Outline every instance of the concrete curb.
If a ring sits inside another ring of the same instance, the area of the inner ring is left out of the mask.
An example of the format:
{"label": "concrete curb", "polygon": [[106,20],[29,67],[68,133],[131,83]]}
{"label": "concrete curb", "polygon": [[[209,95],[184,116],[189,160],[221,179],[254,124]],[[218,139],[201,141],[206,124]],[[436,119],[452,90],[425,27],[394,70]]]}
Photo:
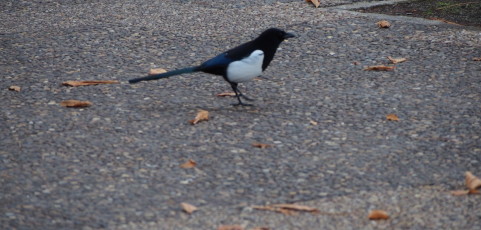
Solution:
{"label": "concrete curb", "polygon": [[375,18],[379,19],[390,20],[402,21],[410,23],[420,24],[425,25],[433,25],[446,26],[456,28],[463,28],[473,30],[477,30],[481,31],[481,28],[472,26],[467,26],[448,24],[440,21],[423,18],[416,17],[402,16],[396,16],[384,14],[372,13],[363,13],[352,10],[359,9],[365,9],[377,6],[390,5],[406,2],[409,0],[389,0],[391,1],[371,2],[359,2],[351,4],[346,5],[342,5],[330,7],[327,7],[324,9],[329,10],[340,11],[344,13],[349,13],[353,15],[366,16]]}

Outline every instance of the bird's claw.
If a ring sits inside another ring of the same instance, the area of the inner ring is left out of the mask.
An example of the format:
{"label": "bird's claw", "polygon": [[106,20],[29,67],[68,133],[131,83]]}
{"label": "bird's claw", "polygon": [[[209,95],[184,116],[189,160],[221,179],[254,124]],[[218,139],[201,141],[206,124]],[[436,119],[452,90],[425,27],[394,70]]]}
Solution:
{"label": "bird's claw", "polygon": [[248,97],[242,94],[238,95],[240,96],[246,100],[250,101],[254,101],[254,99]]}

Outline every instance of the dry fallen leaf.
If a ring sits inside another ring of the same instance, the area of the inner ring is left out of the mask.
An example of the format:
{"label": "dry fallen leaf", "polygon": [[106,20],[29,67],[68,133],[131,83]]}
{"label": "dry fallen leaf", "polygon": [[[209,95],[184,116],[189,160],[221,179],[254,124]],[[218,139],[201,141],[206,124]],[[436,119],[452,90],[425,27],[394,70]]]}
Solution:
{"label": "dry fallen leaf", "polygon": [[180,165],[181,168],[193,168],[195,167],[197,163],[194,160],[190,159],[188,161]]}
{"label": "dry fallen leaf", "polygon": [[195,211],[199,209],[196,206],[183,202],[180,204],[184,212],[188,213],[189,214],[193,213]]}
{"label": "dry fallen leaf", "polygon": [[88,107],[92,105],[92,103],[88,101],[70,100],[66,100],[61,102],[60,101],[60,105],[66,107],[72,107],[77,108]]}
{"label": "dry fallen leaf", "polygon": [[473,61],[481,61],[481,57],[477,58],[473,58]]}
{"label": "dry fallen leaf", "polygon": [[312,2],[315,6],[317,9],[320,5],[320,4],[319,0],[306,0],[306,2]]}
{"label": "dry fallen leaf", "polygon": [[481,179],[480,179],[475,176],[470,172],[469,171],[465,173],[465,182],[467,187],[469,188],[470,192],[471,193],[472,193],[477,190],[477,189],[481,187]]}
{"label": "dry fallen leaf", "polygon": [[254,209],[263,210],[273,211],[282,213],[286,215],[290,215],[295,214],[298,212],[302,212],[319,213],[318,209],[307,206],[294,204],[272,204],[274,205],[258,206],[253,206]]}
{"label": "dry fallen leaf", "polygon": [[75,72],[80,72],[80,69],[77,69],[75,70],[65,72],[68,74],[77,73]]}
{"label": "dry fallen leaf", "polygon": [[470,192],[470,190],[454,190],[456,191],[451,191],[451,194],[454,196],[459,196],[468,195]]}
{"label": "dry fallen leaf", "polygon": [[393,58],[389,56],[387,57],[392,64],[395,64],[404,62],[408,59],[406,58]]}
{"label": "dry fallen leaf", "polygon": [[477,190],[469,190],[469,194],[473,195],[474,194],[481,194],[481,192]]}
{"label": "dry fallen leaf", "polygon": [[369,66],[364,69],[364,70],[369,71],[390,71],[395,69],[395,66],[390,66],[378,65],[376,66]]}
{"label": "dry fallen leaf", "polygon": [[168,72],[164,69],[162,68],[153,68],[149,70],[148,75],[154,75],[163,73]]}
{"label": "dry fallen leaf", "polygon": [[237,95],[233,92],[222,92],[224,93],[220,93],[215,96],[223,97],[229,96],[233,96]]}
{"label": "dry fallen leaf", "polygon": [[202,121],[207,121],[209,118],[209,112],[205,110],[199,110],[199,111],[194,119],[189,121],[192,125],[194,125]]}
{"label": "dry fallen leaf", "polygon": [[319,212],[319,210],[318,209],[303,205],[293,204],[275,204],[271,206],[279,208],[287,209],[295,211],[315,212]]}
{"label": "dry fallen leaf", "polygon": [[251,146],[263,149],[268,148],[273,146],[269,144],[267,144],[255,142],[251,144],[253,145]]}
{"label": "dry fallen leaf", "polygon": [[399,117],[395,114],[387,114],[386,117],[387,120],[390,121],[399,121]]}
{"label": "dry fallen leaf", "polygon": [[254,209],[263,210],[278,212],[279,212],[285,215],[294,215],[295,213],[296,212],[286,209],[284,209],[271,206],[253,206]]}
{"label": "dry fallen leaf", "polygon": [[251,229],[249,230],[272,230],[268,227],[256,227]]}
{"label": "dry fallen leaf", "polygon": [[10,86],[8,89],[12,91],[14,91],[18,92],[22,89],[18,86]]}
{"label": "dry fallen leaf", "polygon": [[383,20],[376,23],[380,28],[388,28],[392,25],[388,22],[389,21]]}
{"label": "dry fallen leaf", "polygon": [[95,85],[102,84],[117,84],[120,82],[116,80],[93,80],[91,81],[66,81],[62,83],[62,84],[66,86],[70,86],[74,87],[81,86]]}
{"label": "dry fallen leaf", "polygon": [[481,188],[481,179],[478,178],[471,173],[472,172],[467,171],[465,174],[465,184],[468,189],[466,190],[459,190],[451,191],[451,194],[455,196],[461,196],[471,194],[480,194],[481,192],[477,190],[480,188]]}
{"label": "dry fallen leaf", "polygon": [[217,230],[244,230],[244,228],[242,226],[238,225],[222,225],[218,227]]}
{"label": "dry fallen leaf", "polygon": [[389,216],[387,212],[382,210],[373,210],[369,213],[368,218],[371,220],[384,220],[389,219]]}
{"label": "dry fallen leaf", "polygon": [[477,190],[471,190],[467,189],[469,190],[457,190],[451,191],[451,195],[456,196],[473,195],[477,194],[481,194],[481,192]]}

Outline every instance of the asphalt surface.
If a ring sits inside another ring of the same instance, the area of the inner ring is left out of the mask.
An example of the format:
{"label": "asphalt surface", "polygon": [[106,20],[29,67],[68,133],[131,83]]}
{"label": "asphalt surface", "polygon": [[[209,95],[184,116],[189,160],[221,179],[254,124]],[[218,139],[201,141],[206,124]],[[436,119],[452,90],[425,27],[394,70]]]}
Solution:
{"label": "asphalt surface", "polygon": [[[98,1],[52,1],[1,1],[0,6],[0,93],[2,100],[0,123],[0,229],[215,229],[222,225],[239,225],[245,228],[264,227],[271,229],[477,229],[481,224],[481,196],[451,196],[449,191],[463,188],[465,170],[481,177],[481,63],[471,59],[481,56],[481,29],[449,25],[420,19],[364,14],[342,10],[336,5],[351,3],[347,1],[327,1],[318,9],[303,1],[182,1],[178,0]],[[153,67],[172,69],[198,64],[222,51],[251,39],[270,26],[297,33],[299,37],[283,42],[270,66],[258,80],[240,85],[245,94],[256,99],[254,107],[231,107],[235,99],[214,96],[231,88],[221,77],[199,73],[174,77],[164,80],[128,85],[127,79],[143,76]],[[288,216],[273,212],[254,210],[251,206],[277,203],[299,203],[318,208],[322,213]],[[388,63],[386,56],[409,58],[393,71],[383,72],[364,71],[364,67]],[[66,80],[120,80],[121,84],[75,87],[61,86]],[[93,103],[90,108],[63,108],[58,103],[68,99],[87,100]],[[392,215],[388,221],[369,221],[366,214],[373,209],[384,209]],[[189,122],[201,108],[210,112],[210,120],[193,126]],[[181,211],[180,202],[194,204],[199,210],[190,215]],[[388,29],[379,29],[375,23],[386,18],[393,25]],[[189,159],[196,161],[198,165],[191,170],[178,167]],[[251,147],[252,142],[271,144],[271,148],[262,149]],[[395,113],[401,121],[386,121],[386,114]],[[21,86],[20,92],[7,90],[12,85]]]}

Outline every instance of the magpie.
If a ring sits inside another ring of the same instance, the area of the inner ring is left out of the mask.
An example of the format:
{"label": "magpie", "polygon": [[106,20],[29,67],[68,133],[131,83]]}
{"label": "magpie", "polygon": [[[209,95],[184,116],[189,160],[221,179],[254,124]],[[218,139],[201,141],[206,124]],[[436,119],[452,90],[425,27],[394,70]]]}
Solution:
{"label": "magpie", "polygon": [[253,40],[231,49],[216,56],[204,62],[200,65],[179,69],[164,73],[129,80],[129,83],[136,83],[142,81],[146,81],[155,80],[181,74],[197,72],[203,72],[222,76],[231,86],[239,103],[231,104],[235,106],[241,105],[244,106],[251,106],[251,104],[246,104],[241,101],[241,97],[249,101],[253,100],[243,95],[238,88],[238,83],[247,82],[260,75],[268,66],[273,59],[275,53],[280,43],[286,39],[295,37],[295,35],[276,28],[270,28],[261,33],[258,37]]}

